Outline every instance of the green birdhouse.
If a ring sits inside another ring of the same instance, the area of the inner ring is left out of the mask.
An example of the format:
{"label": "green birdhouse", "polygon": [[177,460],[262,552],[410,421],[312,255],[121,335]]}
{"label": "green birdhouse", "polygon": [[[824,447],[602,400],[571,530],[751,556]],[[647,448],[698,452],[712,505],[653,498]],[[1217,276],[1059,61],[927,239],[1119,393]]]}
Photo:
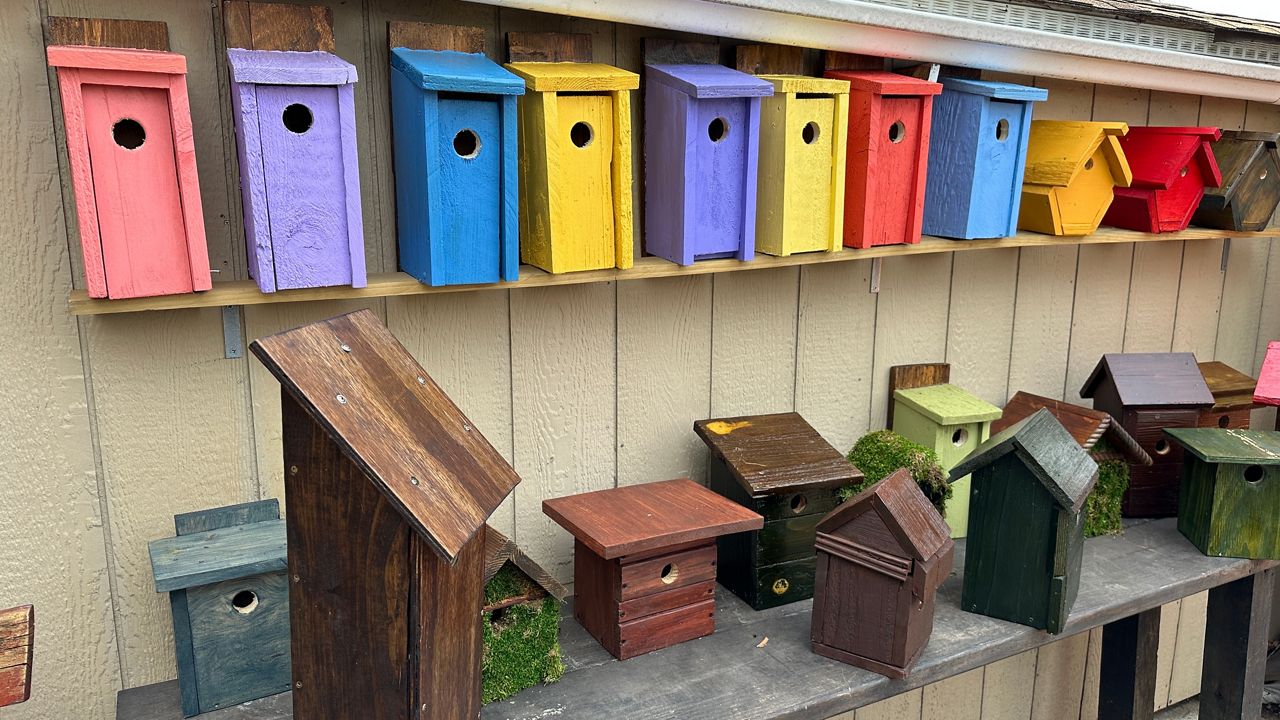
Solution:
{"label": "green birdhouse", "polygon": [[1280,559],[1280,526],[1275,520],[1280,514],[1280,434],[1254,430],[1203,428],[1173,428],[1163,431],[1175,442],[1185,448],[1179,498],[1178,529],[1206,555],[1258,559]]}
{"label": "green birdhouse", "polygon": [[[952,384],[936,385],[895,390],[892,430],[917,443],[934,450],[944,471],[948,472],[989,438],[991,422],[1001,417],[1003,410]],[[955,492],[947,504],[945,518],[954,539],[967,536],[970,479],[967,475],[951,481]]]}

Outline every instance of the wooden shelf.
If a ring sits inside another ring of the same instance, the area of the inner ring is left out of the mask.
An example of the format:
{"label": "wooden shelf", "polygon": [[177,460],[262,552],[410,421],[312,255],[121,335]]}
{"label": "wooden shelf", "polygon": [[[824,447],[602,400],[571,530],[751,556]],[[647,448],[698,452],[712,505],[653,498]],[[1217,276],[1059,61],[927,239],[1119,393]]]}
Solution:
{"label": "wooden shelf", "polygon": [[727,259],[704,260],[684,267],[657,257],[641,257],[630,270],[610,269],[553,275],[529,266],[522,266],[519,280],[508,283],[433,287],[422,284],[404,272],[370,274],[367,288],[333,287],[287,290],[264,295],[251,280],[215,283],[212,290],[189,294],[117,300],[91,299],[83,289],[72,290],[68,302],[71,315],[93,315],[175,309],[384,297],[530,288],[743,271],[923,254],[1006,248],[1243,238],[1280,238],[1280,227],[1257,232],[1245,232],[1192,228],[1180,233],[1154,234],[1105,228],[1091,235],[1078,237],[1060,237],[1022,231],[1014,237],[990,240],[954,240],[925,236],[919,244],[884,246],[861,250],[847,248],[833,253],[808,253],[782,257],[758,255],[750,262]]}

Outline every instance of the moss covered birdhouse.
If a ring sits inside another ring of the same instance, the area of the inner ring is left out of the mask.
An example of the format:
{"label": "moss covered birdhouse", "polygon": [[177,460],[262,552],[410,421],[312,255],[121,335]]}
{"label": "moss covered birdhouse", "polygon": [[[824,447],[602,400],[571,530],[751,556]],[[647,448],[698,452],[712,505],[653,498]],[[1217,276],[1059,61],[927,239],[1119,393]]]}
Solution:
{"label": "moss covered birdhouse", "polygon": [[890,430],[878,430],[866,434],[858,440],[848,454],[848,460],[864,474],[863,482],[840,489],[841,500],[846,500],[859,494],[898,469],[907,469],[922,491],[941,515],[945,513],[947,500],[952,497],[953,491],[945,472],[940,465],[934,451]]}

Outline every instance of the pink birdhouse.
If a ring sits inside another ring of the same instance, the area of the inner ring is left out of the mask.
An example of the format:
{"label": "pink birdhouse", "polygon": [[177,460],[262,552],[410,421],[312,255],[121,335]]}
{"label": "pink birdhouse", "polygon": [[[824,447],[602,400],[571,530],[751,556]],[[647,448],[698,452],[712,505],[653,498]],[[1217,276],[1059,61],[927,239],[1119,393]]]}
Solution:
{"label": "pink birdhouse", "polygon": [[57,68],[87,289],[90,297],[124,298],[188,293],[212,288],[198,183],[184,56],[170,52],[81,46],[52,46],[46,49],[49,65]]}

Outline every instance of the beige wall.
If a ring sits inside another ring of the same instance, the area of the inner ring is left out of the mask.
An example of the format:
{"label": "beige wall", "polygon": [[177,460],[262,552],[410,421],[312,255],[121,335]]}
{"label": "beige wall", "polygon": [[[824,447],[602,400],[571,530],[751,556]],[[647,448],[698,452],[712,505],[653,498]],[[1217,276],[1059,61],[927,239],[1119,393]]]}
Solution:
{"label": "beige wall", "polygon": [[[359,307],[374,308],[525,479],[493,521],[563,579],[570,577],[570,538],[542,517],[538,504],[545,497],[704,472],[704,454],[690,424],[709,415],[798,409],[841,449],[884,420],[887,367],[904,362],[948,360],[956,382],[999,404],[1018,388],[1071,400],[1101,351],[1187,349],[1253,372],[1268,339],[1280,336],[1280,258],[1266,240],[1235,240],[1225,274],[1219,270],[1221,241],[1003,250],[886,259],[879,294],[869,293],[871,261],[683,278],[382,300],[247,307],[242,318],[249,338]],[[40,25],[44,13],[165,19],[174,51],[186,54],[211,260],[220,280],[245,277],[225,69],[218,48],[218,3],[160,0],[146,3],[0,0],[0,57],[4,63],[0,134],[12,144],[0,154],[1,321],[10,349],[3,360],[0,473],[0,606],[35,602],[38,626],[33,700],[5,712],[13,720],[113,717],[114,691],[174,676],[168,603],[152,589],[146,542],[171,534],[173,513],[282,494],[278,386],[255,360],[224,360],[220,311],[213,309],[74,319],[67,316],[64,298],[80,274],[64,157],[58,146]],[[384,27],[389,18],[480,24],[490,30],[490,47],[508,30],[557,29],[592,33],[597,59],[637,70],[643,29],[446,2],[334,3],[338,52],[360,68],[357,95],[365,224],[370,272],[395,270]],[[1078,636],[860,712],[860,717],[1058,718],[1091,713],[1099,648],[1096,634]],[[1055,81],[1038,115],[1280,129],[1274,107]],[[1164,615],[1159,696],[1185,697],[1196,691],[1204,602],[1200,597],[1170,606]]]}

